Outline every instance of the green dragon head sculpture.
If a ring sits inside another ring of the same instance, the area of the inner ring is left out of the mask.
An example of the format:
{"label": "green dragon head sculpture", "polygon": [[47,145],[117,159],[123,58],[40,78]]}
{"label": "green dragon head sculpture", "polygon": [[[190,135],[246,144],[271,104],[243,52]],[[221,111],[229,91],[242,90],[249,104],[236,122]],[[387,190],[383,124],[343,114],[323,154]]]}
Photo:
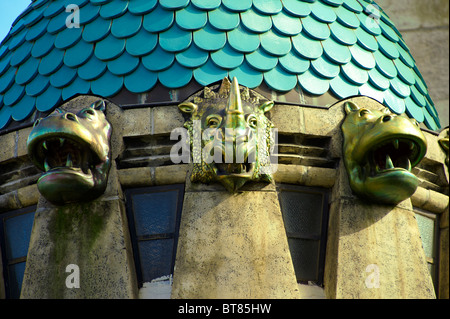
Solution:
{"label": "green dragon head sculpture", "polygon": [[111,127],[104,114],[105,106],[104,101],[100,100],[91,105],[83,108],[76,113],[57,109],[47,117],[36,121],[27,141],[28,154],[35,165],[44,172],[37,182],[38,189],[45,198],[56,205],[64,204],[95,199],[104,192],[111,163],[110,147]]}
{"label": "green dragon head sculpture", "polygon": [[235,192],[248,181],[263,181],[268,182],[272,181],[271,171],[270,152],[274,145],[273,125],[264,114],[272,108],[274,103],[245,87],[240,88],[236,78],[231,82],[226,77],[217,90],[206,87],[200,92],[179,105],[179,109],[189,117],[184,126],[188,129],[193,162],[191,181],[205,183],[220,182],[229,192]]}
{"label": "green dragon head sculpture", "polygon": [[388,109],[376,110],[370,110],[366,108],[361,108],[351,102],[346,102],[344,106],[346,116],[341,128],[344,136],[343,151],[344,161],[352,190],[359,196],[376,203],[395,204],[410,197],[415,191],[419,182],[417,177],[411,172],[412,168],[420,162],[426,153],[427,145],[426,139],[421,131],[417,122],[404,116],[392,114]]}

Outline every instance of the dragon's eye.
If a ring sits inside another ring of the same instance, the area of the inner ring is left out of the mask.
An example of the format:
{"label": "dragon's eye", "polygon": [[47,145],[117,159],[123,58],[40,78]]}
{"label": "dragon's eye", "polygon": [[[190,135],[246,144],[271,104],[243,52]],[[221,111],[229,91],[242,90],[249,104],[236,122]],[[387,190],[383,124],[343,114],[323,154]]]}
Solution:
{"label": "dragon's eye", "polygon": [[371,113],[369,110],[365,109],[361,109],[359,113],[360,116],[364,116]]}
{"label": "dragon's eye", "polygon": [[257,128],[258,122],[257,118],[253,115],[250,115],[247,119],[248,125],[252,128]]}
{"label": "dragon's eye", "polygon": [[206,120],[206,124],[208,128],[216,128],[220,126],[222,120],[219,116],[215,115],[211,115],[213,116],[209,116]]}

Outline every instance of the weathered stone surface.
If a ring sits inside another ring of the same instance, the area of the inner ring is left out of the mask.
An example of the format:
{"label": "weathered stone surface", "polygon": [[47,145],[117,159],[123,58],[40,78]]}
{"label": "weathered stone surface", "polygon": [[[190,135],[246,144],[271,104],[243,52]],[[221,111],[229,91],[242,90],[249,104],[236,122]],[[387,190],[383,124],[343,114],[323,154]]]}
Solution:
{"label": "weathered stone surface", "polygon": [[[21,298],[31,298],[35,299],[46,298],[136,298],[138,292],[127,220],[115,166],[112,165],[105,194],[94,201],[57,206],[52,205],[41,196],[37,208],[30,240],[26,267],[22,287]],[[77,265],[79,270],[79,288],[67,288],[66,283],[67,278],[71,273],[65,269],[70,265]]]}
{"label": "weathered stone surface", "polygon": [[431,277],[428,271],[417,222],[412,211],[398,207],[375,205],[368,205],[359,201],[343,199],[332,203],[330,209],[330,225],[328,233],[328,240],[325,275],[325,286],[327,298],[380,298],[384,299],[397,298],[436,298]]}
{"label": "weathered stone surface", "polygon": [[288,246],[276,192],[255,192],[251,191],[234,194],[223,192],[186,192],[184,202],[173,283],[172,298],[298,298],[299,294]]}

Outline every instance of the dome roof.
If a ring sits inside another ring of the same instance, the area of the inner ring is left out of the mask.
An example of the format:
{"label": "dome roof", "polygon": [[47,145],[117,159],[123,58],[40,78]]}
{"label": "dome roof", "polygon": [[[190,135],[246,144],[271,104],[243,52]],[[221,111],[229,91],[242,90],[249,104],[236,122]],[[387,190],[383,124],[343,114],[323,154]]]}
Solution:
{"label": "dome roof", "polygon": [[[406,113],[432,130],[440,128],[439,119],[425,83],[403,39],[388,16],[372,0],[125,0],[35,0],[16,20],[8,35],[0,45],[0,131],[11,123],[26,120],[35,112],[48,112],[64,101],[78,94],[93,94],[108,98],[125,89],[133,93],[147,93],[158,84],[170,89],[184,87],[193,80],[203,87],[227,77],[236,77],[241,85],[254,88],[264,83],[272,90],[282,92],[297,88],[310,95],[319,96],[329,92],[338,99],[359,95],[369,96],[384,104],[395,113]],[[67,28],[66,23],[73,22],[79,12],[79,27]],[[79,11],[71,11],[69,5],[78,5]]]}

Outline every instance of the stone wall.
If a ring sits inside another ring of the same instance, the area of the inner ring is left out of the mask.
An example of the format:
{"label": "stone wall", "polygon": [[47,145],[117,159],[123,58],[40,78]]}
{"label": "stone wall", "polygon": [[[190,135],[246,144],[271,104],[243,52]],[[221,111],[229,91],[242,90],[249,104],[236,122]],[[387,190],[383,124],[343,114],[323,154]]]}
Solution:
{"label": "stone wall", "polygon": [[390,17],[402,35],[411,52],[422,75],[429,89],[430,95],[437,109],[441,122],[442,129],[449,125],[449,0],[378,0],[377,2],[380,6]]}

